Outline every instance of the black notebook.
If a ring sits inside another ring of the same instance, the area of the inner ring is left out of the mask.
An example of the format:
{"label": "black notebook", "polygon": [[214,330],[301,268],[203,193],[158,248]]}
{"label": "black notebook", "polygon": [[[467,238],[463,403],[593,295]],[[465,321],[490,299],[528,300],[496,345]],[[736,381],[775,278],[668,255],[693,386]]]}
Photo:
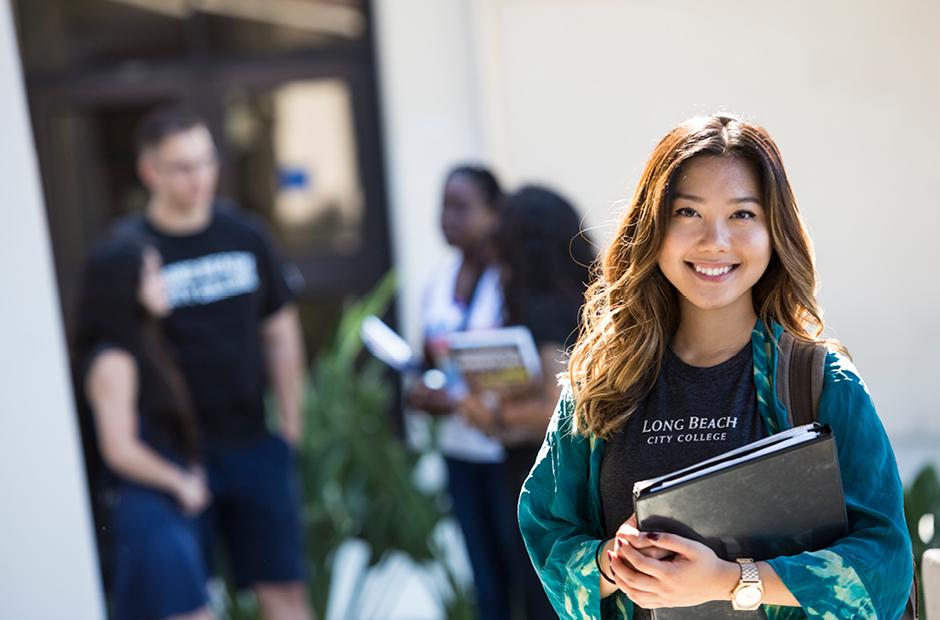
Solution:
{"label": "black notebook", "polygon": [[[633,493],[636,516],[640,531],[673,533],[708,545],[719,557],[730,561],[745,557],[761,560],[824,548],[847,534],[847,518],[835,442],[828,425],[810,424],[780,433],[661,477],[636,483]],[[764,617],[762,611],[744,612],[732,610],[729,591],[729,601],[717,601],[694,607],[655,610],[652,616],[658,620],[690,619],[738,619]]]}

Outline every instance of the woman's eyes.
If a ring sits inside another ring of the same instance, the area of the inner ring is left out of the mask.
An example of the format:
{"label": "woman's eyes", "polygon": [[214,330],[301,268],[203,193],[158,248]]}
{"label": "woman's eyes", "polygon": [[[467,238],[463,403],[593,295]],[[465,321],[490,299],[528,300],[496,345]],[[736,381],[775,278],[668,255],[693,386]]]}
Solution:
{"label": "woman's eyes", "polygon": [[[748,220],[756,218],[757,214],[750,210],[742,209],[734,212],[730,217],[730,219],[735,219]],[[680,217],[695,217],[699,216],[698,212],[689,207],[681,207],[674,210],[674,215]]]}

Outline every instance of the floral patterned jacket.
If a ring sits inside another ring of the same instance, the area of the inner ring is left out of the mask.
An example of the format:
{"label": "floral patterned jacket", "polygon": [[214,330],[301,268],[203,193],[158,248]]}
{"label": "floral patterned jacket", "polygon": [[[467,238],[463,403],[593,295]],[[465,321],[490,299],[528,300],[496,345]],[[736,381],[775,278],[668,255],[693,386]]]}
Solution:
{"label": "floral patterned jacket", "polygon": [[[894,455],[866,387],[848,358],[831,351],[826,358],[824,383],[819,405],[819,421],[830,426],[836,438],[850,533],[826,549],[768,561],[802,607],[763,606],[769,620],[809,617],[898,619],[902,614],[910,591],[913,574],[911,545],[904,518],[903,494]],[[594,619],[609,618],[633,619],[633,603],[620,591],[601,601],[599,590],[600,579],[593,554],[602,537],[599,477],[604,440],[573,434],[574,403],[569,388],[564,389],[539,454],[521,493],[518,510],[520,527],[529,555],[554,607],[562,618]],[[787,413],[775,397],[776,351],[768,330],[759,322],[752,332],[753,368],[759,411],[766,428],[771,435],[789,427]],[[779,325],[772,326],[775,337],[784,331]]]}

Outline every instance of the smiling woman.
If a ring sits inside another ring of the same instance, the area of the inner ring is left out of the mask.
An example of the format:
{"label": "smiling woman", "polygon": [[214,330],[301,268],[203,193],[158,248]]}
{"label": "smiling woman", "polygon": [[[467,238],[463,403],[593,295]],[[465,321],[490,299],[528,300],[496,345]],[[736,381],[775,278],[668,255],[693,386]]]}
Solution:
{"label": "smiling woman", "polygon": [[[679,177],[677,191],[673,200],[671,220],[660,255],[658,264],[664,275],[680,293],[680,312],[685,316],[696,308],[710,309],[723,308],[733,312],[737,308],[748,313],[753,313],[751,290],[765,272],[770,260],[771,248],[766,216],[758,198],[760,194],[759,175],[751,163],[743,159],[714,156],[698,156],[688,163]],[[711,286],[718,283],[727,283],[723,286]]]}
{"label": "smiling woman", "polygon": [[[812,249],[776,145],[764,129],[730,115],[716,115],[689,120],[670,131],[654,150],[628,209],[587,293],[579,338],[570,358],[567,380],[538,458],[524,486],[519,503],[520,528],[537,571],[556,611],[565,618],[649,618],[649,609],[691,607],[716,601],[736,610],[749,610],[774,619],[810,616],[898,618],[904,608],[911,582],[911,546],[904,523],[902,492],[894,455],[865,386],[839,344],[822,338],[823,323],[815,295],[816,277]],[[790,424],[786,407],[776,398],[777,342],[785,332],[798,341],[828,345],[818,420],[830,426],[837,441],[850,532],[829,546],[789,557],[721,558],[701,542],[670,533],[637,531],[632,494],[634,484],[702,461],[783,430]],[[690,610],[687,617],[702,617],[699,610]]]}

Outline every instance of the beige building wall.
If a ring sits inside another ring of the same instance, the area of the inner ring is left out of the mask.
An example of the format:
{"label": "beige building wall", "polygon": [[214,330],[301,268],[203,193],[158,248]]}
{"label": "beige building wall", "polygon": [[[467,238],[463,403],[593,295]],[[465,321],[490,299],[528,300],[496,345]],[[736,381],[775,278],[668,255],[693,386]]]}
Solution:
{"label": "beige building wall", "polygon": [[96,620],[104,617],[92,525],[65,349],[38,171],[9,4],[0,4],[0,118],[4,118],[4,136],[0,143],[0,186],[4,187],[0,213],[0,278],[4,292],[0,310],[0,454],[3,460],[0,469],[0,618],[31,620],[61,619]]}
{"label": "beige building wall", "polygon": [[375,3],[377,58],[379,66],[381,115],[383,121],[394,262],[401,292],[400,305],[406,336],[417,346],[419,342],[419,308],[422,288],[429,273],[448,253],[439,229],[439,202],[446,172],[454,163],[486,159],[478,86],[474,34],[471,27],[473,3],[466,0],[381,0]]}
{"label": "beige building wall", "polygon": [[815,244],[828,332],[848,345],[898,449],[903,475],[940,451],[940,418],[933,404],[934,351],[940,346],[940,283],[931,261],[940,219],[935,185],[940,126],[934,118],[940,106],[939,41],[940,5],[925,0],[753,3],[736,0],[644,2],[637,0],[481,0],[435,3],[380,1],[378,25],[395,234],[401,276],[405,282],[403,310],[413,340],[416,284],[425,266],[440,257],[435,219],[441,171],[465,145],[473,144],[510,184],[533,180],[551,184],[574,198],[599,240],[607,240],[622,200],[629,198],[647,156],[666,130],[688,116],[720,110],[736,112],[765,126],[778,141]]}

